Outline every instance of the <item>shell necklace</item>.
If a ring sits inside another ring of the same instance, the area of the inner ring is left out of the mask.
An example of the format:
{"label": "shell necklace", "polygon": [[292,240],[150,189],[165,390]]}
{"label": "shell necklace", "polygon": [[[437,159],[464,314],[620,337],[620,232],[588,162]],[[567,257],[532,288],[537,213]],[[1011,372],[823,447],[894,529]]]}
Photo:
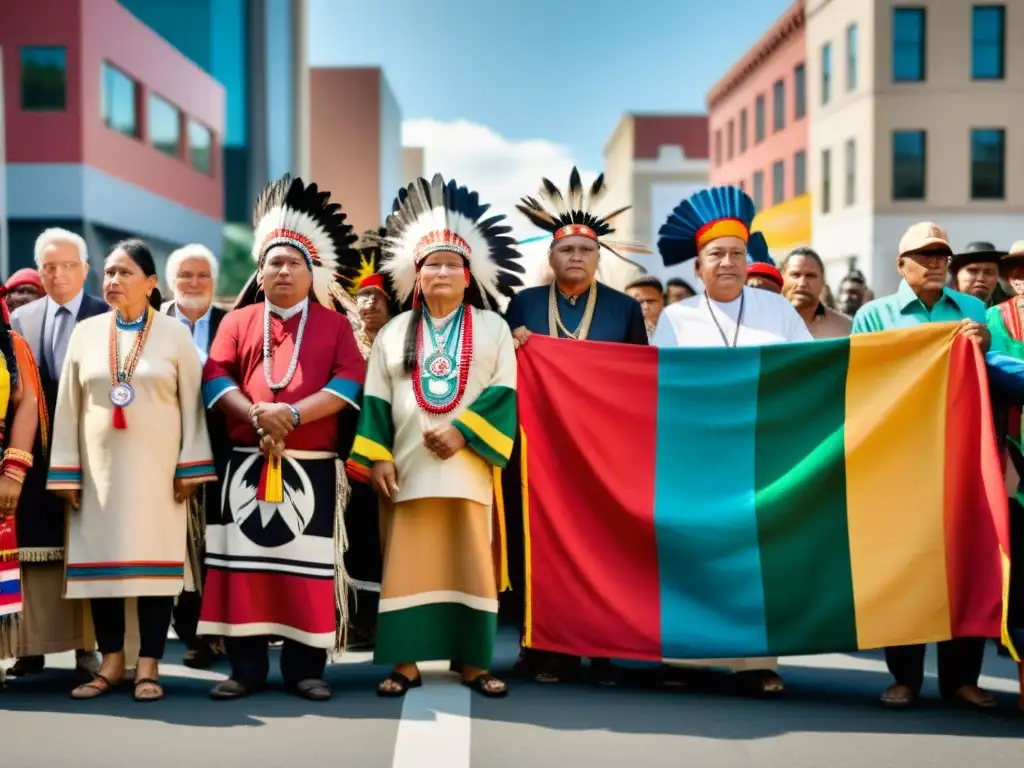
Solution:
{"label": "shell necklace", "polygon": [[272,366],[273,354],[271,346],[271,321],[272,305],[268,300],[264,304],[263,357],[263,369],[265,381],[271,391],[276,392],[287,387],[294,375],[297,368],[299,354],[309,314],[309,304],[308,299],[301,310],[301,316],[293,350],[285,376],[276,384],[272,379]]}

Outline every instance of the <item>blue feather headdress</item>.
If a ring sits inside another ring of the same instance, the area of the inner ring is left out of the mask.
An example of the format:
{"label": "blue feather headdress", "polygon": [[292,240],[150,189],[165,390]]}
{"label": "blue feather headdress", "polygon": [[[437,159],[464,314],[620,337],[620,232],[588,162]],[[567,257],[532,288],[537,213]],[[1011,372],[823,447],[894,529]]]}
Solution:
{"label": "blue feather headdress", "polygon": [[702,247],[712,240],[727,236],[740,237],[747,245],[749,262],[775,263],[769,255],[766,241],[760,232],[751,233],[750,228],[756,213],[753,201],[743,190],[733,186],[723,186],[699,191],[680,203],[673,211],[659,230],[658,249],[666,266],[676,265],[696,257]]}

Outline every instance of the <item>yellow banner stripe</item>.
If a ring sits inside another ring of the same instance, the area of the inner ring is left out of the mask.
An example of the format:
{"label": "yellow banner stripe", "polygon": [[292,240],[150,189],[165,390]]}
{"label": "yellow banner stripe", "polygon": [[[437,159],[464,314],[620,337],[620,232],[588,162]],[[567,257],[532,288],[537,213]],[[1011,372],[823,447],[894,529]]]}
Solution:
{"label": "yellow banner stripe", "polygon": [[480,415],[468,409],[457,420],[472,431],[494,451],[506,459],[510,457],[513,446],[513,440],[498,430]]}
{"label": "yellow banner stripe", "polygon": [[362,436],[357,435],[354,441],[351,454],[360,456],[372,462],[383,461],[393,461],[393,455],[388,449],[376,442]]}
{"label": "yellow banner stripe", "polygon": [[[858,335],[851,339],[846,396],[845,459],[848,530],[859,648],[922,643],[949,639],[951,623],[945,556],[944,497],[946,409],[934,407],[936,402],[945,402],[949,367],[950,334],[957,331],[937,326],[931,337],[914,334],[901,344],[893,332]],[[892,483],[893,472],[910,464],[931,470],[909,483]]]}

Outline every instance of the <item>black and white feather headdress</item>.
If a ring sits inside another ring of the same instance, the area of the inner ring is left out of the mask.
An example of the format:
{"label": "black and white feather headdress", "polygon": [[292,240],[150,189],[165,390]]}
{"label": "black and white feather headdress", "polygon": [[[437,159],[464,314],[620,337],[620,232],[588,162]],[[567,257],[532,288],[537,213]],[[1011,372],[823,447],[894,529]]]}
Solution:
{"label": "black and white feather headdress", "polygon": [[570,236],[583,236],[595,240],[598,244],[621,258],[623,252],[646,254],[652,251],[645,245],[630,241],[613,241],[606,238],[616,231],[611,223],[613,219],[631,208],[627,205],[603,214],[597,213],[608,189],[602,173],[585,192],[579,170],[574,167],[571,172],[567,191],[564,195],[553,182],[546,178],[542,178],[542,186],[537,199],[533,197],[524,197],[517,207],[530,221],[543,230],[551,233],[554,241]]}
{"label": "black and white feather headdress", "polygon": [[[278,180],[267,185],[257,199],[253,216],[254,236],[252,254],[259,270],[270,249],[278,245],[291,245],[303,254],[312,275],[312,291],[317,301],[326,307],[354,313],[355,305],[343,282],[340,265],[358,258],[352,248],[357,239],[339,204],[331,202],[329,192],[319,190],[316,183],[305,184],[302,179],[286,174]],[[262,291],[254,274],[239,297],[235,307],[262,300]]]}
{"label": "black and white feather headdress", "polygon": [[381,269],[391,279],[399,304],[406,305],[416,289],[417,272],[428,255],[440,250],[460,254],[470,272],[471,280],[466,292],[466,302],[483,309],[499,309],[503,298],[512,297],[515,288],[523,284],[520,275],[526,271],[519,261],[520,255],[503,214],[483,218],[490,206],[480,202],[478,193],[458,184],[454,179],[446,182],[439,173],[429,182],[421,177],[400,191],[387,220],[388,235],[383,244],[383,264]]}

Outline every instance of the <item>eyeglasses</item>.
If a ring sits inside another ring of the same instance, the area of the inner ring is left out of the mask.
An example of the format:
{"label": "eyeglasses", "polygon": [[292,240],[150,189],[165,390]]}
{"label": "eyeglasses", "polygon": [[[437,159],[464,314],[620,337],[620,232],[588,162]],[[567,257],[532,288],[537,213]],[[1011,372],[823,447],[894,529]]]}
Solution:
{"label": "eyeglasses", "polygon": [[465,268],[461,265],[441,264],[430,264],[421,266],[421,270],[424,274],[433,275],[438,275],[443,272],[446,274],[455,274],[460,272]]}

